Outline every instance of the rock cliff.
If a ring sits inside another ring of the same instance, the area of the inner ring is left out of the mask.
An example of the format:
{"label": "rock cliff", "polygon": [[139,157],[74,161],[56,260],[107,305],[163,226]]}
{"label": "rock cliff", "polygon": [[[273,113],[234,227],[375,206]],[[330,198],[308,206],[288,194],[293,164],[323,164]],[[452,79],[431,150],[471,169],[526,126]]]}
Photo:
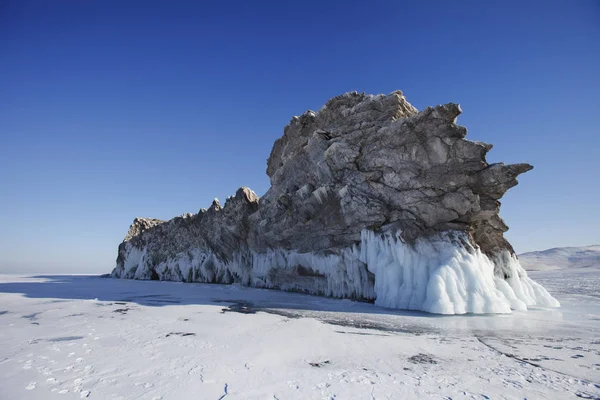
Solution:
{"label": "rock cliff", "polygon": [[175,280],[189,282],[239,283],[247,285],[374,301],[382,306],[420,310],[445,314],[503,312],[526,309],[529,305],[558,306],[558,302],[527,276],[503,234],[508,228],[499,216],[500,199],[507,190],[517,184],[516,176],[533,168],[527,164],[487,164],[485,157],[492,145],[466,140],[466,129],[456,124],[461,106],[452,103],[428,108],[420,112],[409,103],[399,90],[388,95],[369,95],[353,92],[332,98],[317,112],[308,111],[292,120],[274,145],[266,165],[272,187],[260,198],[248,188],[241,188],[221,206],[217,200],[206,210],[165,221],[137,217],[119,248],[117,265],[111,276],[121,278]]}

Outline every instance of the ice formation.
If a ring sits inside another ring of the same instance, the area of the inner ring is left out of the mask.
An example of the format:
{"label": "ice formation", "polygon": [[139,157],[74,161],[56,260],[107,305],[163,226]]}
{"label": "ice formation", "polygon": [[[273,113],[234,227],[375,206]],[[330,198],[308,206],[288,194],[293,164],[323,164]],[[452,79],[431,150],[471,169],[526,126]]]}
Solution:
{"label": "ice formation", "polygon": [[484,158],[492,145],[465,140],[466,129],[455,124],[461,107],[451,103],[418,112],[399,91],[386,96],[349,93],[333,98],[317,113],[309,111],[291,121],[275,144],[269,158],[267,170],[272,186],[261,199],[248,188],[242,188],[222,206],[216,199],[209,209],[165,221],[136,217],[122,244],[112,276],[117,278],[171,280],[189,282],[231,283],[374,301],[379,306],[448,314],[481,313],[505,313],[533,306],[553,307],[560,305],[546,290],[528,277],[502,233],[508,229],[498,214],[502,195],[517,183],[516,176],[532,168],[529,164],[488,164]]}
{"label": "ice formation", "polygon": [[[113,272],[114,276],[137,279],[155,279],[188,282],[215,282],[230,283],[236,281],[249,286],[304,292],[329,296],[363,299],[375,299],[375,304],[385,307],[423,311],[442,314],[487,313],[510,313],[511,309],[525,311],[530,306],[556,307],[560,304],[542,287],[529,278],[514,255],[504,250],[495,262],[468,243],[467,236],[460,232],[444,232],[435,237],[418,239],[414,245],[407,244],[399,237],[378,234],[364,229],[359,244],[342,250],[338,254],[320,255],[281,250],[272,250],[265,253],[235,253],[230,261],[222,261],[213,252],[196,249],[181,253],[153,267],[146,257],[146,251],[128,245],[123,269]],[[494,269],[500,269],[500,277]]]}

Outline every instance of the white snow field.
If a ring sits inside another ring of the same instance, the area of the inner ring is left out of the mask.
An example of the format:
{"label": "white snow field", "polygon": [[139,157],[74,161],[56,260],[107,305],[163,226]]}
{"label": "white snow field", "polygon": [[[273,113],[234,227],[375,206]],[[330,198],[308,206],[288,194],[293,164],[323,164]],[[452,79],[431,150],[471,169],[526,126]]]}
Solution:
{"label": "white snow field", "polygon": [[510,314],[446,316],[387,309],[371,304],[238,286],[112,279],[87,276],[0,276],[0,399],[207,399],[211,400],[260,399],[600,399],[600,269],[588,269],[530,272],[531,277],[546,287],[561,303],[561,308],[529,308],[528,312],[514,311]]}

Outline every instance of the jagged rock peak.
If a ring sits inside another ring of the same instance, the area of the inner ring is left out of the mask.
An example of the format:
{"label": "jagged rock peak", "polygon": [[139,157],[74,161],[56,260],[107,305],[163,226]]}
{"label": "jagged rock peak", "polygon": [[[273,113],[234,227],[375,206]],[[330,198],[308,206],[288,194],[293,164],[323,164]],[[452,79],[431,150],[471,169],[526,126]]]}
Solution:
{"label": "jagged rock peak", "polygon": [[418,110],[407,101],[400,90],[388,94],[371,95],[354,91],[337,96],[331,99],[316,113],[309,110],[299,116],[294,116],[290,122],[284,129],[284,136],[276,141],[267,163],[267,174],[271,177],[290,154],[297,150],[298,146],[304,146],[308,140],[307,134],[316,131],[327,138],[331,138],[353,130],[394,121],[398,119],[406,118],[417,114]]}
{"label": "jagged rock peak", "polygon": [[140,235],[146,231],[156,226],[165,222],[165,221],[157,219],[151,218],[136,217],[130,227],[123,241],[127,241],[135,237]]}
{"label": "jagged rock peak", "polygon": [[[330,99],[318,112],[308,111],[292,119],[274,145],[266,164],[272,187],[260,198],[248,188],[242,187],[221,206],[216,198],[208,210],[167,221],[136,218],[119,250],[114,277],[230,283],[239,282],[246,285],[304,291],[317,294],[374,300],[387,307],[410,308],[443,313],[485,312],[505,312],[535,304],[558,305],[546,291],[526,276],[503,234],[508,228],[499,215],[500,199],[507,190],[517,184],[516,176],[533,168],[528,164],[488,164],[485,157],[492,145],[465,139],[467,129],[456,124],[462,110],[458,104],[450,103],[427,108],[420,112],[409,103],[399,90],[386,96],[351,92]],[[419,276],[425,280],[404,282],[404,276]],[[450,292],[451,287],[472,287],[466,292]]]}
{"label": "jagged rock peak", "polygon": [[[527,164],[488,164],[485,157],[492,145],[465,140],[467,129],[456,124],[458,116],[462,111],[458,104],[451,103],[427,108],[420,113],[407,102],[401,92],[375,96],[351,92],[332,98],[318,113],[308,112],[294,118],[274,145],[268,161],[267,172],[271,179],[271,188],[260,201],[265,205],[254,218],[277,232],[270,241],[257,240],[261,247],[282,246],[293,243],[292,247],[302,251],[321,250],[331,246],[347,246],[357,241],[362,229],[392,225],[409,239],[444,230],[462,230],[472,235],[474,244],[479,245],[487,255],[505,249],[514,252],[502,234],[507,228],[498,215],[499,207],[498,199],[511,187],[517,184],[516,176],[532,167]],[[333,226],[314,226],[314,217],[303,220],[323,204],[330,205],[329,219],[338,218]],[[298,218],[291,218],[281,215],[270,216],[274,210],[267,205],[277,202]],[[344,231],[344,235],[331,235],[333,231]],[[262,230],[263,237],[270,236],[269,230]],[[318,202],[311,205],[311,192]],[[321,239],[315,231],[323,232]]]}
{"label": "jagged rock peak", "polygon": [[369,121],[386,121],[409,117],[416,114],[418,110],[408,102],[401,91],[397,90],[387,95],[380,94],[376,95],[355,92],[349,92],[332,98],[323,106],[315,116],[325,127],[329,121],[337,124],[340,118],[351,118],[362,122]]}

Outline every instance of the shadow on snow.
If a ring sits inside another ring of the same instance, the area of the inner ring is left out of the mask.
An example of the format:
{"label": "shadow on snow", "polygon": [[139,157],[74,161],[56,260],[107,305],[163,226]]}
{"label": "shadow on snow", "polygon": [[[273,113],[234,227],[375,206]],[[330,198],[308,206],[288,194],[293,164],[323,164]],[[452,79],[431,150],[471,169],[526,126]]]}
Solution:
{"label": "shadow on snow", "polygon": [[[246,310],[261,311],[272,309],[303,311],[364,313],[369,314],[407,316],[430,319],[444,317],[423,312],[382,308],[365,302],[324,297],[269,289],[245,287],[236,284],[232,285],[172,282],[166,281],[142,281],[106,278],[102,276],[80,275],[36,275],[17,278],[22,281],[0,283],[0,293],[15,293],[22,294],[28,298],[74,300],[92,300],[118,302],[130,302],[145,306],[200,305],[223,306],[223,303],[244,304]],[[43,281],[26,281],[31,278],[45,280]],[[236,311],[235,307],[227,311]]]}

